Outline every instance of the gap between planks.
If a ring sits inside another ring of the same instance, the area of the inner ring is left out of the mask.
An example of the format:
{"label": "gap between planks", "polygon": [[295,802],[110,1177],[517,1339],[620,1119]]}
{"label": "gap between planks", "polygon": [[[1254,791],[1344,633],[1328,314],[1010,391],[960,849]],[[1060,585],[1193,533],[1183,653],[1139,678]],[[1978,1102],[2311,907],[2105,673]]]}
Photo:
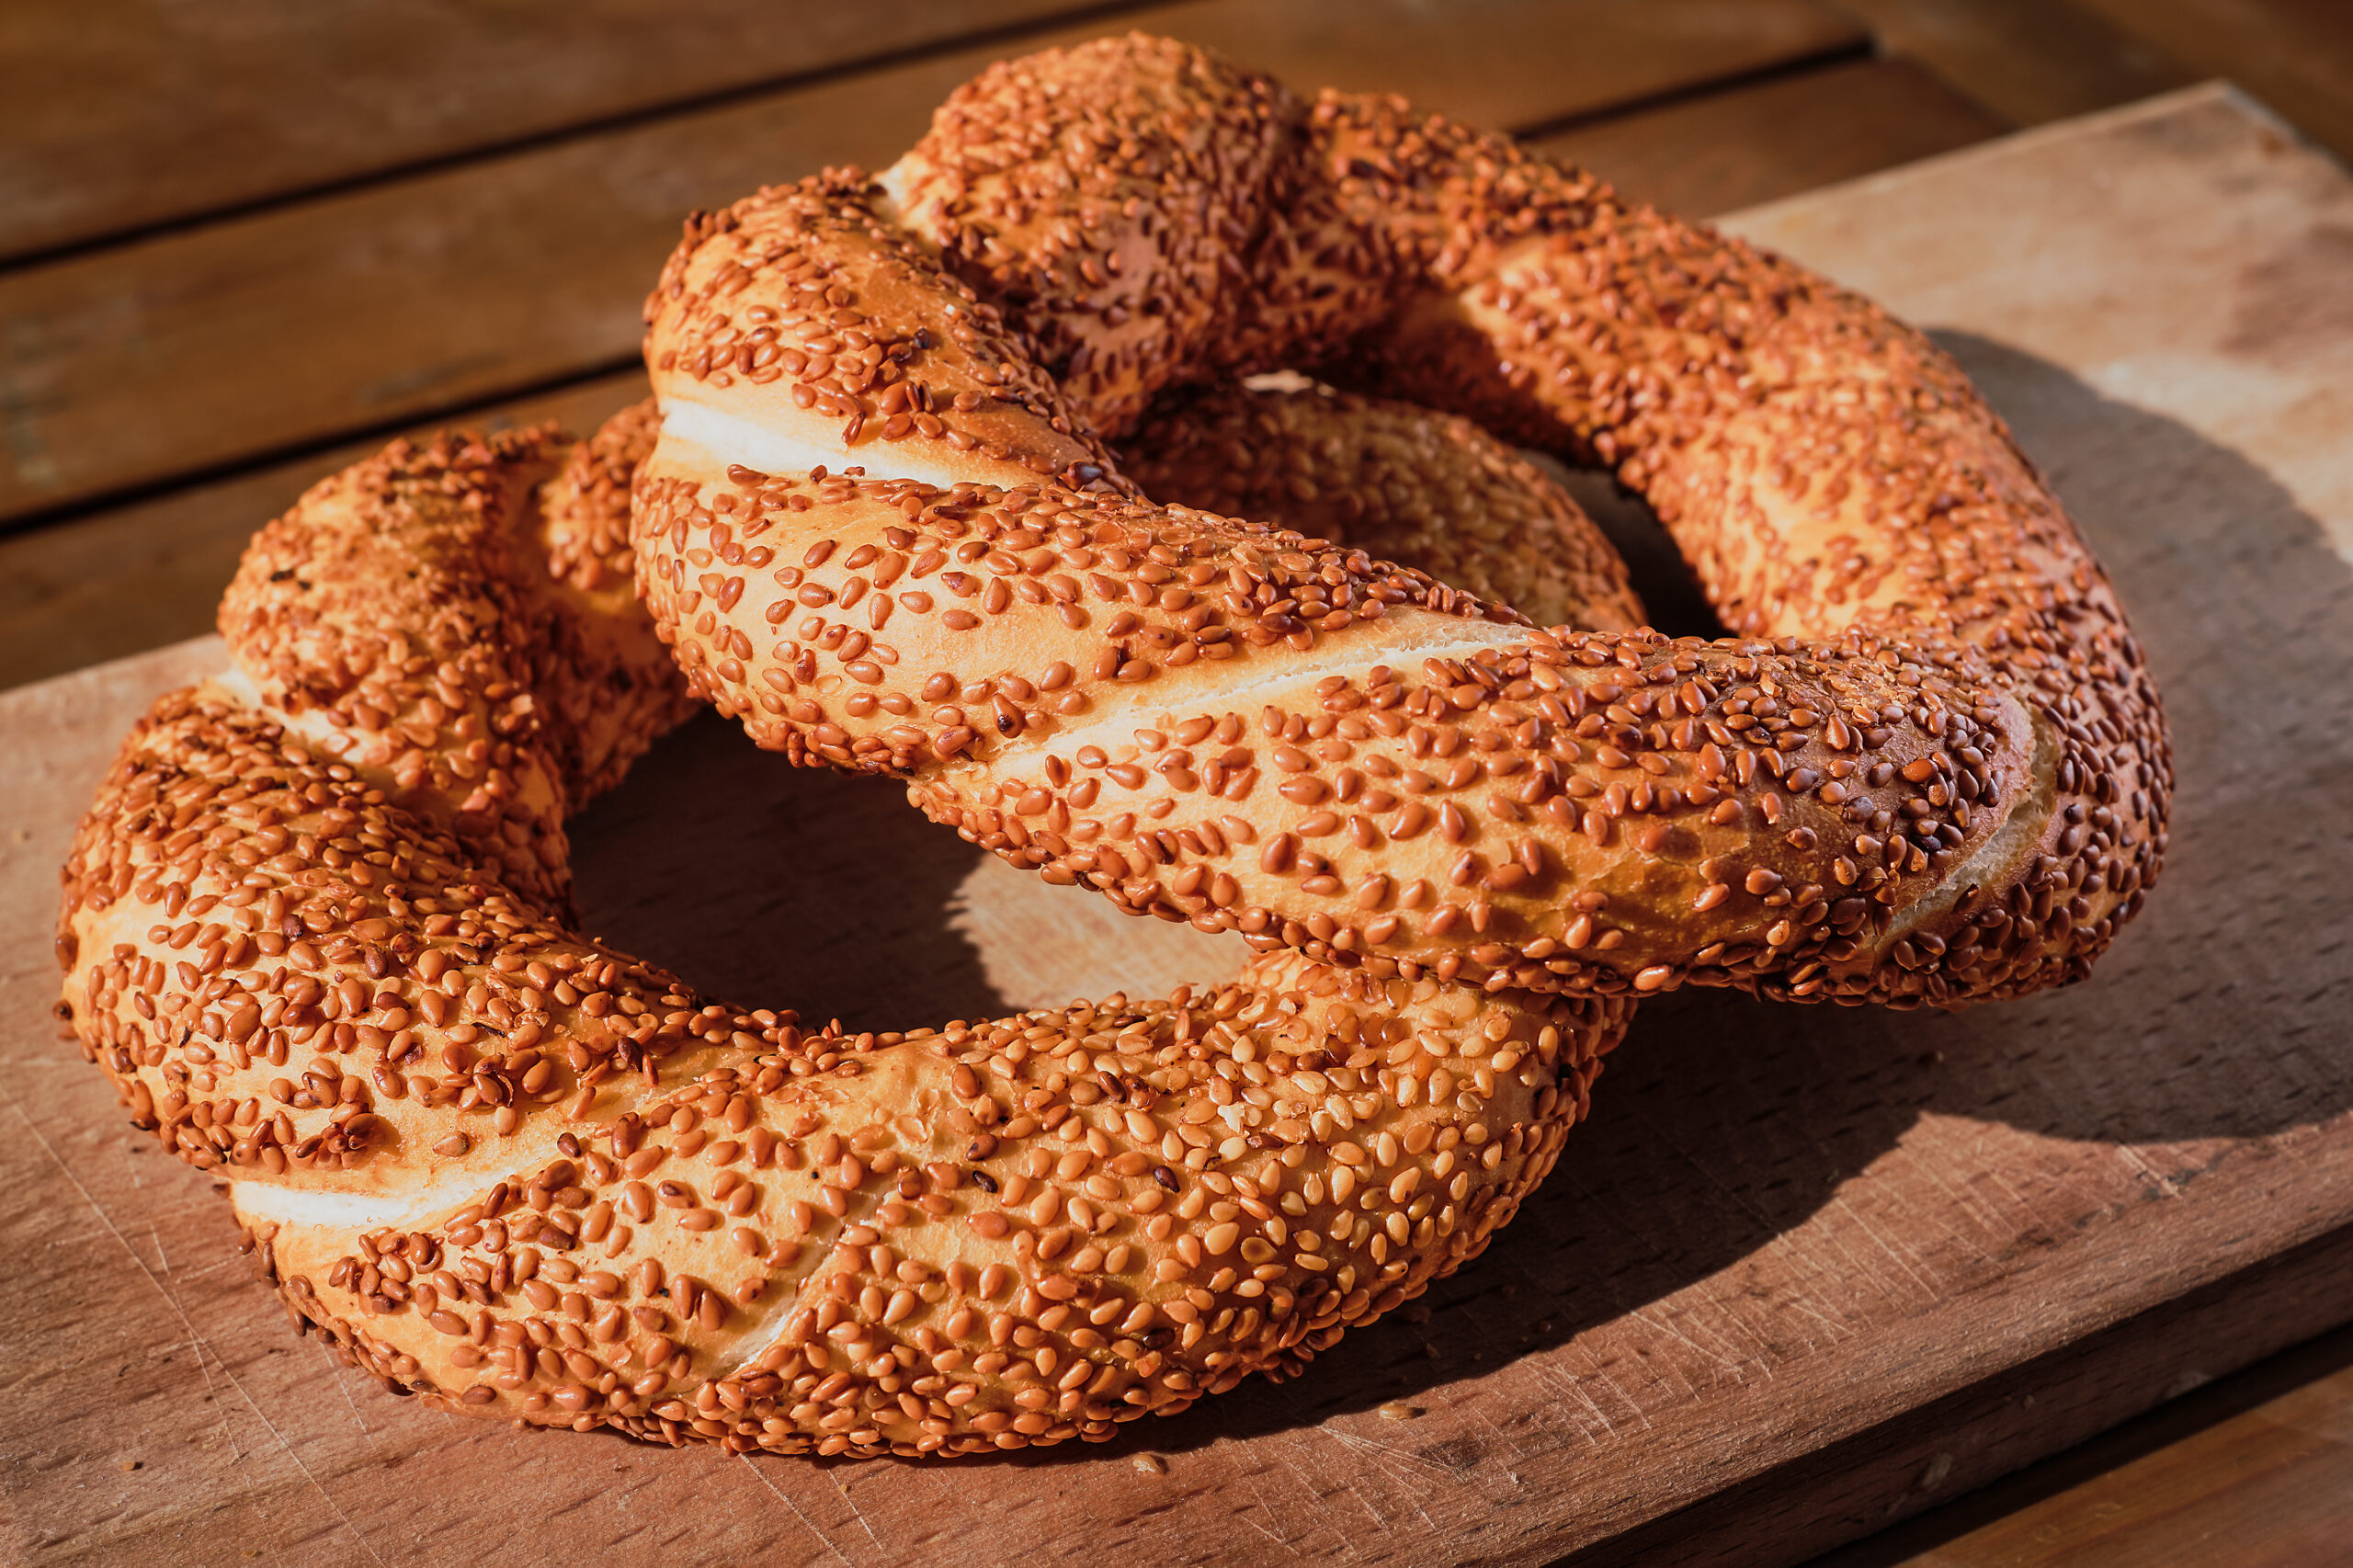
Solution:
{"label": "gap between planks", "polygon": [[445,6],[422,27],[416,5],[347,0],[325,11],[264,10],[231,24],[218,6],[177,6],[149,0],[18,0],[0,71],[15,65],[14,132],[0,147],[0,264],[43,262],[404,176],[894,64],[949,49],[1006,45],[1041,26],[1112,22],[1148,0],[955,0],[919,6],[776,6],[751,0],[673,0],[658,8],[620,0],[532,7]]}

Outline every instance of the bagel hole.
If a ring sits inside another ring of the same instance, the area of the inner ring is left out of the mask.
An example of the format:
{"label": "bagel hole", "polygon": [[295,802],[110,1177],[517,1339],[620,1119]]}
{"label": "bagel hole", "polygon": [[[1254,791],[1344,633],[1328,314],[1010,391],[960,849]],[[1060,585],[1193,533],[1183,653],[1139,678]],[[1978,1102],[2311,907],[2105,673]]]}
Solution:
{"label": "bagel hole", "polygon": [[949,927],[949,910],[959,886],[983,853],[912,811],[897,787],[799,767],[753,745],[735,725],[706,709],[655,744],[616,787],[569,822],[579,928],[607,944],[673,971],[706,995],[741,1006],[794,1010],[812,1026],[837,1017],[850,1028],[901,1029],[1006,1011],[971,945]]}
{"label": "bagel hole", "polygon": [[1666,635],[1720,638],[1729,634],[1672,539],[1646,502],[1606,471],[1570,467],[1544,452],[1523,449],[1520,454],[1546,472],[1585,510],[1625,562],[1632,586],[1643,602],[1650,625]]}
{"label": "bagel hole", "polygon": [[837,1018],[850,1030],[903,1031],[1124,993],[1138,1000],[1231,977],[1248,954],[1240,939],[1122,914],[1107,899],[1013,869],[913,810],[898,783],[796,767],[753,745],[732,722],[706,710],[655,744],[620,783],[569,823],[580,930],[674,972],[706,995],[740,1006],[793,1010],[812,1027]]}
{"label": "bagel hole", "polygon": [[[1714,639],[1730,635],[1668,532],[1644,499],[1603,468],[1573,466],[1540,449],[1520,448],[1517,451],[1564,491],[1593,521],[1626,564],[1630,580],[1646,612],[1648,625],[1667,635]],[[1258,372],[1241,379],[1241,386],[1258,392],[1340,394],[1338,371],[1331,381],[1293,369]],[[1182,388],[1165,395],[1178,403],[1199,393],[1199,388]],[[1392,389],[1363,389],[1368,398],[1389,398]]]}

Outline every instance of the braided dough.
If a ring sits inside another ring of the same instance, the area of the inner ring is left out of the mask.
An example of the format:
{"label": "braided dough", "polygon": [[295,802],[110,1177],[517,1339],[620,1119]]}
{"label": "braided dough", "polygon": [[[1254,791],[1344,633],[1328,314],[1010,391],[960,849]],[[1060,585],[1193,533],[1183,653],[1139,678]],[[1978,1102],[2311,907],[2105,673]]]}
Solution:
{"label": "braided dough", "polygon": [[[222,612],[239,675],[162,699],[131,739],[86,822],[67,870],[67,1016],[142,1124],[199,1168],[229,1170],[236,1209],[295,1312],[390,1384],[454,1408],[655,1437],[824,1453],[960,1451],[1109,1434],[1116,1420],[1176,1409],[1260,1368],[1279,1374],[1473,1255],[1550,1165],[1630,1007],[1607,1000],[1503,996],[1333,970],[1288,952],[1256,958],[1233,983],[904,1034],[807,1032],[790,1014],[726,1008],[571,929],[562,821],[686,711],[682,680],[628,589],[627,477],[651,443],[651,405],[628,412],[575,449],[544,432],[393,449],[324,483],[255,540]],[[1432,454],[1438,474],[1472,472],[1493,454],[1472,445]]]}
{"label": "braided dough", "polygon": [[[949,1453],[1081,1437],[1298,1362],[1476,1252],[1549,1166],[1636,994],[1687,982],[1899,1006],[2008,994],[2076,975],[2137,903],[2160,850],[2169,775],[2154,699],[2103,577],[1991,415],[1933,347],[1821,280],[1395,103],[1327,96],[1313,105],[1181,45],[1131,39],[997,68],[952,97],[924,144],[881,181],[837,171],[695,221],[648,307],[659,438],[639,414],[570,452],[545,434],[396,448],[323,485],[257,539],[222,613],[240,676],[158,703],[103,788],[65,871],[63,1012],[143,1124],[198,1165],[226,1168],[236,1210],[294,1310],[388,1381],[457,1410],[780,1451]],[[684,683],[793,759],[893,775],[920,806],[1004,857],[1149,915],[1245,933],[1260,953],[1231,984],[960,1027],[849,1036],[719,1004],[569,929],[561,820],[680,712]],[[1146,500],[1107,449],[1169,388],[1290,365],[1453,404],[1524,439],[1615,463],[1674,528],[1741,639],[1711,644],[1612,627],[1607,593],[1553,631],[1357,548]]]}

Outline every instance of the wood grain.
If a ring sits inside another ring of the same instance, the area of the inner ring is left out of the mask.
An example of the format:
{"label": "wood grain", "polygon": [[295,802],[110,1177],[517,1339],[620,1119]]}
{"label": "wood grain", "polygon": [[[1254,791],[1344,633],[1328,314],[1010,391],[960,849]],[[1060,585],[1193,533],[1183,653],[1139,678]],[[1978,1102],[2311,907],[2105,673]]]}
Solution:
{"label": "wood grain", "polygon": [[[640,303],[688,212],[835,163],[886,164],[919,136],[946,92],[1006,51],[994,43],[358,189],[0,277],[0,520],[24,517],[617,369],[637,351]],[[1210,45],[1301,85],[1404,91],[1429,108],[1501,128],[1548,120],[1859,44],[1860,30],[1808,0],[1484,0],[1477,27],[1411,0],[1203,0],[1122,14],[1127,24]],[[1027,40],[1072,41],[1107,30],[1097,24]]]}
{"label": "wood grain", "polygon": [[[212,608],[252,530],[316,480],[376,446],[373,437],[56,524],[0,537],[0,687],[36,680],[202,633],[211,626]],[[1534,145],[1552,155],[1588,162],[1638,197],[1675,210],[1704,214],[1764,201],[1993,136],[2000,126],[1915,68],[1899,62],[1846,62],[1540,137]],[[623,372],[571,389],[449,413],[433,423],[500,426],[547,418],[584,430],[637,393],[635,372]]]}
{"label": "wood grain", "polygon": [[[1569,1553],[1775,1567],[1920,1508],[2353,1310],[2352,839],[2341,831],[2353,665],[2353,494],[2332,491],[2349,421],[2314,455],[2287,445],[2313,377],[2353,350],[2347,278],[2312,238],[2353,216],[2353,181],[2228,96],[2207,93],[1961,153],[1736,219],[1740,228],[1867,288],[1940,334],[2006,414],[2114,571],[2168,699],[2182,772],[2170,868],[2148,909],[2089,982],[2062,993],[1951,1017],[1802,1009],[1688,993],[1647,1006],[1556,1175],[1484,1259],[1288,1384],[1257,1383],[1106,1448],[952,1467],[735,1460],[529,1434],[415,1411],[296,1339],[234,1254],[219,1200],[124,1126],[100,1079],[46,1033],[52,866],[90,780],[146,693],[219,657],[203,642],[0,696],[0,1179],[11,1183],[11,1267],[0,1279],[0,1553],[56,1564],[390,1563],[1192,1562],[1540,1562]],[[894,1027],[1213,970],[1230,960],[1010,872],[914,818],[888,788],[790,771],[700,720],[579,823],[582,898],[591,926],[728,994]],[[2173,245],[2181,211],[2209,215],[2213,240]]]}
{"label": "wood grain", "polygon": [[2337,0],[2070,0],[2187,63],[2200,74],[2229,77],[2342,158],[2353,160],[2353,8]]}
{"label": "wood grain", "polygon": [[1085,9],[1078,0],[957,0],[917,6],[780,6],[746,0],[671,0],[658,7],[620,0],[485,6],[451,0],[344,0],[319,7],[232,0],[192,6],[160,0],[18,0],[0,12],[0,100],[8,103],[8,135],[0,138],[0,259],[69,245],[563,131]]}
{"label": "wood grain", "polygon": [[2353,1331],[2338,1329],[2226,1379],[2201,1384],[2146,1415],[1958,1501],[1821,1558],[1807,1568],[2046,1568],[2086,1561],[2109,1568],[2336,1568],[2353,1527]]}
{"label": "wood grain", "polygon": [[1538,137],[1529,143],[1544,154],[1591,167],[1634,198],[1673,212],[1707,216],[1777,199],[1973,143],[2011,129],[1922,69],[1900,60],[1868,60],[1839,62]]}
{"label": "wood grain", "polygon": [[[1919,1568],[2002,1564],[2006,1568],[2048,1568],[2096,1559],[2109,1568],[2322,1568],[2342,1562],[2353,1536],[2353,1424],[2346,1419],[2347,1401],[2353,1398],[2353,1370],[2341,1372],[2131,1465],[2070,1495],[1983,1529],[1919,1563]],[[2185,1529],[2184,1506],[2196,1500],[2195,1529]]]}
{"label": "wood grain", "polygon": [[[2344,1312],[2336,1304],[2353,1287],[2353,1228],[2347,1228],[2172,1301],[2099,1333],[1740,1483],[1705,1501],[1564,1560],[1559,1568],[1741,1568],[1758,1560],[1757,1543],[1855,1541],[1804,1568],[2026,1568],[2039,1560],[2012,1556],[2023,1538],[2000,1529],[1985,1532],[1996,1545],[1982,1555],[1944,1556],[1958,1541],[1919,1555],[1904,1549],[1915,1537],[1934,1540],[1933,1518],[1946,1513],[1989,1517],[2040,1513],[2039,1529],[2063,1511],[2038,1509],[2022,1496],[1981,1512],[1978,1496],[2006,1497],[2010,1478],[1971,1495],[1971,1489],[2039,1455],[2063,1450],[2047,1465],[2068,1467],[2122,1416],[2166,1425],[2184,1391],[2206,1384],[2215,1346],[2230,1346],[2233,1357],[2265,1357],[2324,1331]],[[2210,1494],[2227,1506],[2229,1473],[2214,1470],[2171,1491],[2177,1506]],[[1924,1504],[1958,1494],[1961,1499],[1888,1528]],[[2056,1560],[2114,1566],[2097,1552]],[[2101,1490],[2091,1506],[2103,1515],[2115,1496]],[[2210,1568],[2240,1568],[2241,1559],[2219,1555]],[[2205,1563],[2161,1559],[2171,1568],[2207,1568]],[[2336,1559],[2322,1557],[2308,1568],[2334,1568]]]}
{"label": "wood grain", "polygon": [[[204,634],[214,625],[216,607],[251,536],[320,479],[381,448],[388,437],[373,435],[54,526],[0,536],[0,687],[20,685]],[[547,421],[583,434],[647,392],[642,371],[630,369],[517,399],[459,411],[404,433],[416,436],[444,425],[494,430]]]}
{"label": "wood grain", "polygon": [[[2353,562],[2353,267],[2347,264],[2353,185],[2344,166],[2239,92],[2212,84],[2001,142],[2012,159],[2072,182],[2086,219],[2071,222],[2053,203],[2006,188],[2004,159],[1972,150],[1740,215],[1726,225],[1828,271],[1920,324],[1966,326],[1983,299],[2004,301],[1998,343],[2023,346],[2074,369],[2097,392],[2187,423],[2275,478],[2345,559]],[[2107,164],[2087,127],[2111,126],[2137,155]],[[2148,247],[2124,269],[2114,232],[2147,234]],[[2232,172],[2185,189],[2181,171],[2207,167]],[[2199,581],[2206,594],[2234,593],[2225,579]]]}
{"label": "wood grain", "polygon": [[2188,85],[2199,76],[2143,38],[2072,0],[1835,0],[1838,6],[1870,28],[1882,53],[1912,60],[1984,108],[2018,125],[2036,125],[2103,109]]}

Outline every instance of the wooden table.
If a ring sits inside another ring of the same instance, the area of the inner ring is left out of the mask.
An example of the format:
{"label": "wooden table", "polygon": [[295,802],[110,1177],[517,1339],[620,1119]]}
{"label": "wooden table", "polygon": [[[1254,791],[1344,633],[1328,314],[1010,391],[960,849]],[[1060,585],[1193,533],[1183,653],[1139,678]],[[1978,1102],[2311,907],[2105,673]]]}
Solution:
{"label": "wooden table", "polygon": [[[2353,1040],[2347,1040],[2347,654],[2353,653],[2353,305],[2340,253],[2353,209],[2344,175],[2245,103],[2209,89],[1739,214],[1733,225],[1866,289],[1940,334],[2018,426],[2118,574],[2170,699],[2185,767],[2181,835],[2160,897],[2087,986],[1949,1020],[1768,1008],[1713,995],[1650,1007],[1558,1176],[1490,1258],[1289,1386],[1256,1385],[1102,1450],[951,1469],[742,1461],[522,1435],[404,1408],[291,1336],[235,1255],[219,1200],[122,1126],[98,1078],[49,1037],[45,930],[62,838],[119,731],[149,693],[218,662],[217,644],[176,646],[0,697],[0,1051],[8,1065],[11,1272],[0,1279],[0,1556],[32,1562],[992,1561],[1045,1559],[1790,1562],[1902,1518],[2353,1315]],[[1913,31],[1923,64],[1873,54],[1871,29],[1805,0],[1617,6],[1490,1],[1479,28],[1435,28],[1420,7],[1210,0],[1060,22],[1048,0],[769,28],[710,0],[679,30],[644,30],[624,6],[557,40],[452,12],[424,31],[375,6],[239,53],[233,80],[175,80],[185,40],[56,10],[60,68],[21,106],[37,130],[113,115],[83,164],[1,148],[0,281],[0,672],[28,680],[199,631],[245,534],[309,480],[415,420],[592,419],[632,395],[633,305],[684,208],[833,159],[887,160],[946,87],[994,55],[1130,23],[1209,41],[1298,81],[1386,87],[1536,139],[1686,210],[1718,210],[1984,140],[2010,120],[2167,85],[2178,73],[2075,13],[2055,63],[1991,5],[1959,36],[1931,4],[1856,6],[1882,40]],[[948,1017],[1219,972],[1232,959],[979,861],[880,790],[780,771],[708,721],[689,728],[584,823],[583,901],[599,929],[730,994],[788,992],[806,1011]],[[2342,1442],[2284,1451],[2267,1434],[2325,1426],[2327,1377],[2286,1417],[2245,1416],[2117,1471],[2091,1524],[2024,1502],[1932,1558],[1974,1563],[2152,1539],[2190,1467],[2344,1480]],[[792,844],[811,880],[758,910],[631,898],[648,868],[705,866],[741,839]],[[815,915],[857,887],[850,852],[880,848],[925,873],[918,896],[846,943]],[[2289,1492],[2205,1562],[2292,1516],[2316,1552],[2345,1521]],[[722,820],[677,826],[666,803],[718,774],[736,803]],[[899,994],[865,952],[936,975],[919,997]],[[74,74],[159,87],[92,103]],[[1938,1537],[1881,1536],[1877,1562]]]}

